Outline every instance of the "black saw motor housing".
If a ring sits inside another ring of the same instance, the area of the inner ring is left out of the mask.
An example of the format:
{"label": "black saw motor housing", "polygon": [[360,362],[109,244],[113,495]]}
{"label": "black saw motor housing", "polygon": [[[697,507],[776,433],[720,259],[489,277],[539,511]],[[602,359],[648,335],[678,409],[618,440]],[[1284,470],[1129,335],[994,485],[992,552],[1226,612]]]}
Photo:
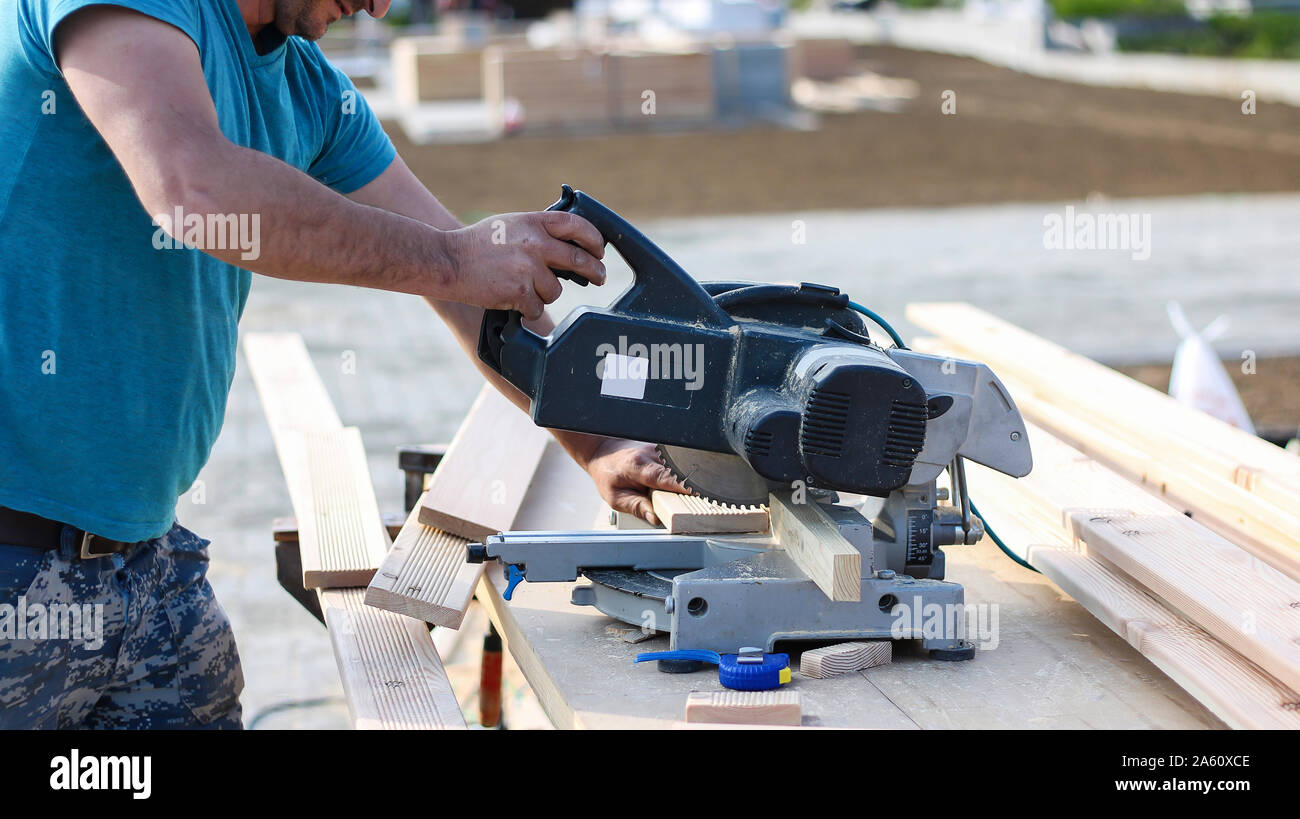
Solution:
{"label": "black saw motor housing", "polygon": [[924,445],[927,419],[942,409],[931,405],[923,388],[870,340],[862,320],[836,288],[813,284],[698,283],[629,223],[591,197],[567,187],[553,208],[586,217],[625,260],[635,276],[632,284],[609,308],[581,307],[570,313],[547,338],[526,329],[518,312],[490,310],[483,317],[477,355],[530,398],[532,420],[541,426],[739,455],[767,480],[789,487],[799,480],[810,487],[882,496],[906,484],[916,457]]}

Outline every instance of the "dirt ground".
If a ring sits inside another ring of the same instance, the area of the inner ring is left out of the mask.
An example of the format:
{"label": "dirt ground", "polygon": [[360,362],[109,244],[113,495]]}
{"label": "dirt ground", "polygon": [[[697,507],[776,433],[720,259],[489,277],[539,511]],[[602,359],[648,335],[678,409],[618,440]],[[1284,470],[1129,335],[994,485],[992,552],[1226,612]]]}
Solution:
{"label": "dirt ground", "polygon": [[[861,47],[861,66],[884,76],[914,80],[920,91],[901,111],[824,115],[819,130],[799,131],[763,126],[732,130],[541,137],[522,135],[487,144],[415,146],[395,126],[389,129],[408,165],[452,210],[468,221],[499,212],[541,207],[555,200],[562,181],[588,190],[631,219],[815,209],[850,209],[1080,199],[1093,195],[1127,197],[1300,190],[1300,108],[1259,102],[1255,115],[1244,115],[1239,100],[1078,85],[1025,75],[971,59],[888,47]],[[1255,375],[1242,375],[1236,362],[1227,362],[1251,414],[1263,431],[1300,425],[1300,357],[1262,360]],[[1126,373],[1163,390],[1168,386],[1168,365],[1127,368]],[[941,94],[955,91],[956,114],[941,113]]]}
{"label": "dirt ground", "polygon": [[[859,50],[863,66],[885,76],[915,80],[920,91],[901,111],[824,115],[818,131],[796,131],[764,126],[733,130],[556,137],[518,136],[486,144],[414,146],[395,128],[389,128],[408,164],[463,219],[552,203],[562,181],[588,190],[630,218],[677,217],[691,214],[941,205],[990,202],[1077,199],[1096,193],[1114,197],[1180,195],[1213,192],[1271,192],[1300,190],[1300,108],[1260,103],[1254,116],[1243,115],[1239,100],[1084,86],[1033,77],[970,59],[894,48],[866,47]],[[956,114],[940,113],[940,95],[947,89],[956,93]]]}

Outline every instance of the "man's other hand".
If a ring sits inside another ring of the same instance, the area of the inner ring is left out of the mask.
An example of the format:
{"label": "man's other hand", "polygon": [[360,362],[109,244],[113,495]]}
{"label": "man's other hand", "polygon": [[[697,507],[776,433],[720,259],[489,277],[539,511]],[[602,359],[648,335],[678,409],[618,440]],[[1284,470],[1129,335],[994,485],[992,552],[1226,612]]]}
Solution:
{"label": "man's other hand", "polygon": [[596,485],[601,496],[612,509],[636,515],[654,525],[660,524],[650,500],[650,491],[655,489],[683,493],[687,491],[659,461],[655,449],[652,445],[619,439],[606,439],[599,444],[586,464],[586,468]]}

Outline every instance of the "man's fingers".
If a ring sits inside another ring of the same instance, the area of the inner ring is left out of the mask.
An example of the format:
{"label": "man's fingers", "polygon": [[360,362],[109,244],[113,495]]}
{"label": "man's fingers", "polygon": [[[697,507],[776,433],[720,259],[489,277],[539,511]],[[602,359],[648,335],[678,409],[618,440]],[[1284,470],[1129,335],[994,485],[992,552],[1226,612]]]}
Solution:
{"label": "man's fingers", "polygon": [[562,287],[557,277],[548,270],[541,270],[534,277],[534,290],[539,299],[546,304],[551,304],[559,298],[562,292]]}
{"label": "man's fingers", "polygon": [[642,483],[653,489],[682,493],[688,493],[688,489],[678,480],[668,468],[656,461],[652,461],[641,466],[639,477]]}
{"label": "man's fingers", "polygon": [[605,243],[598,230],[587,220],[574,214],[561,211],[543,211],[543,226],[551,236],[564,241],[573,241],[597,259],[603,258]]}
{"label": "man's fingers", "polygon": [[521,315],[526,319],[531,320],[537,320],[545,313],[545,305],[536,292],[530,292],[521,299],[520,303],[516,308]]}
{"label": "man's fingers", "polygon": [[616,492],[614,507],[617,510],[636,515],[653,525],[659,525],[659,521],[653,510],[653,506],[648,496],[629,489],[623,489]]}
{"label": "man's fingers", "polygon": [[599,286],[605,282],[605,269],[603,264],[594,256],[582,248],[559,240],[549,240],[542,249],[542,256],[547,266],[556,270],[571,270]]}

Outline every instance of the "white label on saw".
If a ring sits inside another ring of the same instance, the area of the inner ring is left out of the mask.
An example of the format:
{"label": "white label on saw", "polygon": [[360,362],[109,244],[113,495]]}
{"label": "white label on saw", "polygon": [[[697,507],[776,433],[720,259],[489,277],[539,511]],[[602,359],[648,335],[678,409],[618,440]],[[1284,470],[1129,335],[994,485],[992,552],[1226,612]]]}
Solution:
{"label": "white label on saw", "polygon": [[604,357],[601,379],[601,395],[642,400],[644,396],[649,367],[648,358],[628,356],[610,352]]}

